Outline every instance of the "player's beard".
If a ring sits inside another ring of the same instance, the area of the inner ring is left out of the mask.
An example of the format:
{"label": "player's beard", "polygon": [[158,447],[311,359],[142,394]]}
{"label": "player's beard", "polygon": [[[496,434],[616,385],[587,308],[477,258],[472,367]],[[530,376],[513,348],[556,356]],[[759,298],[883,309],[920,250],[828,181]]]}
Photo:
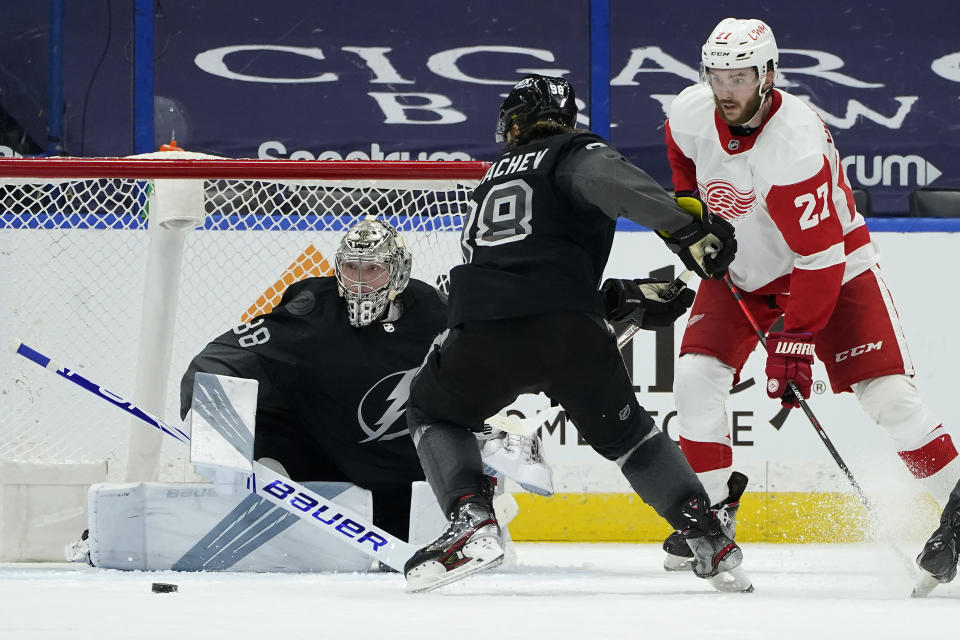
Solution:
{"label": "player's beard", "polygon": [[[729,119],[726,114],[722,106],[722,102],[714,93],[714,100],[716,109],[722,120],[731,126],[742,126],[751,120],[758,112],[766,93],[762,96],[758,93],[754,93],[749,100],[742,104],[738,115],[735,119]],[[735,101],[726,101],[730,103]]]}

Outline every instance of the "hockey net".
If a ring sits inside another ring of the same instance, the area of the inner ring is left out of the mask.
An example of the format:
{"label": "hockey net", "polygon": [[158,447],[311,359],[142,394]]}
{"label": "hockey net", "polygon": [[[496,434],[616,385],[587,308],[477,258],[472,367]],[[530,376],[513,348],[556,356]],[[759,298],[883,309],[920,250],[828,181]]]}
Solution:
{"label": "hockey net", "polygon": [[[127,159],[64,159],[0,160],[0,296],[3,306],[0,333],[5,345],[20,340],[146,410],[179,425],[179,379],[193,355],[215,336],[273,307],[289,284],[305,277],[331,274],[335,249],[345,230],[369,214],[388,220],[399,228],[413,254],[413,276],[433,284],[460,260],[459,236],[470,192],[485,168],[478,162],[321,162],[212,159],[176,151]],[[147,469],[132,469],[137,432],[150,429],[108,404],[5,349],[0,354],[0,462],[59,463],[108,462],[108,480],[146,480]],[[185,446],[165,441],[154,478],[175,481],[188,477]]]}

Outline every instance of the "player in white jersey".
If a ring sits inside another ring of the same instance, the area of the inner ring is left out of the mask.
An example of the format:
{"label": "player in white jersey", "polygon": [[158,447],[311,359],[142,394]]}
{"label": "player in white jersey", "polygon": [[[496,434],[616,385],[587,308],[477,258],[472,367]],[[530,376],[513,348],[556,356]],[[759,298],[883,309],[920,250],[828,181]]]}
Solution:
{"label": "player in white jersey", "polygon": [[[771,28],[760,20],[727,18],[718,24],[702,48],[702,82],[683,91],[672,103],[666,129],[666,142],[676,194],[699,195],[712,211],[735,225],[739,248],[728,274],[763,331],[767,331],[767,393],[787,406],[797,406],[786,384],[792,380],[806,399],[810,395],[813,353],[824,362],[834,393],[853,391],[866,413],[892,438],[905,465],[944,504],[958,474],[957,451],[951,438],[921,398],[912,380],[913,368],[896,311],[877,264],[877,256],[862,216],[858,213],[830,132],[812,109],[797,98],[774,87],[779,54]],[[701,282],[683,339],[674,385],[681,448],[715,503],[725,500],[734,460],[724,403],[746,360],[759,341],[757,335],[722,281],[708,280]],[[664,543],[668,553],[688,554],[677,536]],[[769,331],[781,314],[784,318],[783,331]]]}

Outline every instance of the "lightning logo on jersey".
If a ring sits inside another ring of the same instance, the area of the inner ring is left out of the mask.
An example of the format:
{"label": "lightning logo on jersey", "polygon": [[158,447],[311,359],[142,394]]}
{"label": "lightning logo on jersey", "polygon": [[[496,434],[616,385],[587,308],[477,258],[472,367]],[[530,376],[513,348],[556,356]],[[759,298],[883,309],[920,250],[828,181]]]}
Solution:
{"label": "lightning logo on jersey", "polygon": [[[409,396],[411,382],[418,369],[414,368],[407,371],[402,371],[391,374],[378,381],[362,398],[357,409],[357,415],[358,423],[368,437],[358,442],[364,443],[379,439],[384,441],[394,439],[408,434],[405,420],[401,420],[404,414],[405,406]],[[380,416],[374,422],[374,427],[369,426],[365,418],[364,413]],[[387,433],[398,421],[402,421],[403,429],[392,433]],[[384,400],[383,393],[386,388],[390,388],[392,381],[399,378]]]}

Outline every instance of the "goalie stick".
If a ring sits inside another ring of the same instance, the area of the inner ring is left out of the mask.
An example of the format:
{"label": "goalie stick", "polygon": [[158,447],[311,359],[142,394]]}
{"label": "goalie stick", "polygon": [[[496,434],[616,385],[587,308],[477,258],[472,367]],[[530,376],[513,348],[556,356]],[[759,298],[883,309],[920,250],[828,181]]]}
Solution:
{"label": "goalie stick", "polygon": [[[296,482],[252,460],[252,473],[247,477],[246,489],[318,528],[330,536],[402,573],[406,562],[416,550],[415,546],[397,538],[370,523],[356,513],[322,497]],[[59,365],[50,358],[17,340],[12,346],[18,354],[72,382],[183,443],[187,443],[190,438],[180,429],[140,409],[130,402],[70,369]]]}

